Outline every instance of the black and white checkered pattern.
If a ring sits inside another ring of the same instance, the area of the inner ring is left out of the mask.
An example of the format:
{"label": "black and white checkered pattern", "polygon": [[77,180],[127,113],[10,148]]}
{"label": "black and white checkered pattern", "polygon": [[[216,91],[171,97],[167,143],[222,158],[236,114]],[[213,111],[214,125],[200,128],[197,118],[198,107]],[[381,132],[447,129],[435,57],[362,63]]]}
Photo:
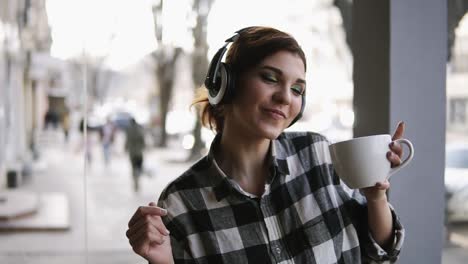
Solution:
{"label": "black and white checkered pattern", "polygon": [[322,264],[335,263],[390,263],[396,260],[402,246],[404,237],[404,231],[392,207],[395,237],[392,249],[388,251],[383,250],[371,237],[367,224],[367,211],[365,198],[357,191],[352,191],[340,182],[333,169],[328,148],[329,142],[317,133],[284,133],[272,142],[270,151],[272,160],[271,175],[262,197],[255,197],[245,192],[219,169],[213,156],[213,148],[219,141],[219,135],[214,140],[209,154],[194,165],[182,175],[166,187],[159,200],[159,206],[168,209],[168,215],[162,219],[170,231],[172,247],[175,263],[318,263]]}

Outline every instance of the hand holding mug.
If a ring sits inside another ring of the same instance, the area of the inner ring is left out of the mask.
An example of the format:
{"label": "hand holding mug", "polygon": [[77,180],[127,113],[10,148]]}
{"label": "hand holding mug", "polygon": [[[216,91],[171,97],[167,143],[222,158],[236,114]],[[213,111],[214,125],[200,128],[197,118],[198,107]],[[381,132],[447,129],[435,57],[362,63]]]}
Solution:
{"label": "hand holding mug", "polygon": [[[397,140],[402,139],[404,134],[404,128],[405,130],[404,122],[399,122],[399,123],[393,136],[392,137],[392,141],[389,145],[390,150],[385,154],[390,163],[392,168],[398,167],[402,163],[401,159],[403,154],[403,149],[401,145]],[[379,200],[386,197],[386,190],[390,188],[390,184],[387,178],[384,182],[377,182],[375,186],[363,188],[362,191],[368,201],[373,200]]]}
{"label": "hand holding mug", "polygon": [[[362,189],[368,199],[373,200],[382,198],[385,194],[385,190],[389,188],[388,178],[393,174],[408,164],[412,159],[414,150],[410,141],[402,138],[404,133],[404,124],[400,122],[393,136],[387,135],[377,135],[352,139],[330,145],[330,151],[333,164],[338,175],[349,188],[356,189]],[[407,145],[409,152],[408,158],[401,160],[403,154],[402,144]]]}

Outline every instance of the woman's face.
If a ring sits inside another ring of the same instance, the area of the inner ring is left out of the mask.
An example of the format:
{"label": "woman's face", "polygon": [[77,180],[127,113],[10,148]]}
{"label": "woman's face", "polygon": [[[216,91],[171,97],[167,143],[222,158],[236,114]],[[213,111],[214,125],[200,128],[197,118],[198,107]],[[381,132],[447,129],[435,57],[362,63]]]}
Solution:
{"label": "woman's face", "polygon": [[258,65],[240,76],[235,97],[232,104],[228,105],[225,117],[225,121],[231,128],[238,132],[245,132],[256,137],[272,139],[277,138],[282,131],[289,126],[294,119],[300,112],[302,101],[302,95],[305,90],[305,68],[302,60],[297,54],[287,51],[279,51],[267,57]]}

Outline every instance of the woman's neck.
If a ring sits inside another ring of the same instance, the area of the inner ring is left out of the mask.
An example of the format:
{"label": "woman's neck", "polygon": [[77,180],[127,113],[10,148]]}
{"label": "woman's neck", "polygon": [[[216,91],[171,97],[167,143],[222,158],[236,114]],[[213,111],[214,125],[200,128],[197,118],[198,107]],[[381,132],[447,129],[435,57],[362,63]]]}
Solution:
{"label": "woman's neck", "polygon": [[220,167],[226,174],[237,182],[246,191],[259,196],[263,193],[266,180],[268,176],[269,159],[268,155],[271,139],[248,137],[233,130],[225,130],[221,137],[220,143],[215,154]]}

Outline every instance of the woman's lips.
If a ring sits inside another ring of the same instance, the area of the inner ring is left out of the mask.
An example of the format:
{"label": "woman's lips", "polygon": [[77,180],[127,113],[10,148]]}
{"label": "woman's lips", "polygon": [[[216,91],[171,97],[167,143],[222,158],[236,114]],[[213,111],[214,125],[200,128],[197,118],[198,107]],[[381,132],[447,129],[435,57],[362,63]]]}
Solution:
{"label": "woman's lips", "polygon": [[266,112],[272,117],[277,120],[284,119],[286,119],[286,115],[280,110],[267,108],[266,107],[265,112]]}

